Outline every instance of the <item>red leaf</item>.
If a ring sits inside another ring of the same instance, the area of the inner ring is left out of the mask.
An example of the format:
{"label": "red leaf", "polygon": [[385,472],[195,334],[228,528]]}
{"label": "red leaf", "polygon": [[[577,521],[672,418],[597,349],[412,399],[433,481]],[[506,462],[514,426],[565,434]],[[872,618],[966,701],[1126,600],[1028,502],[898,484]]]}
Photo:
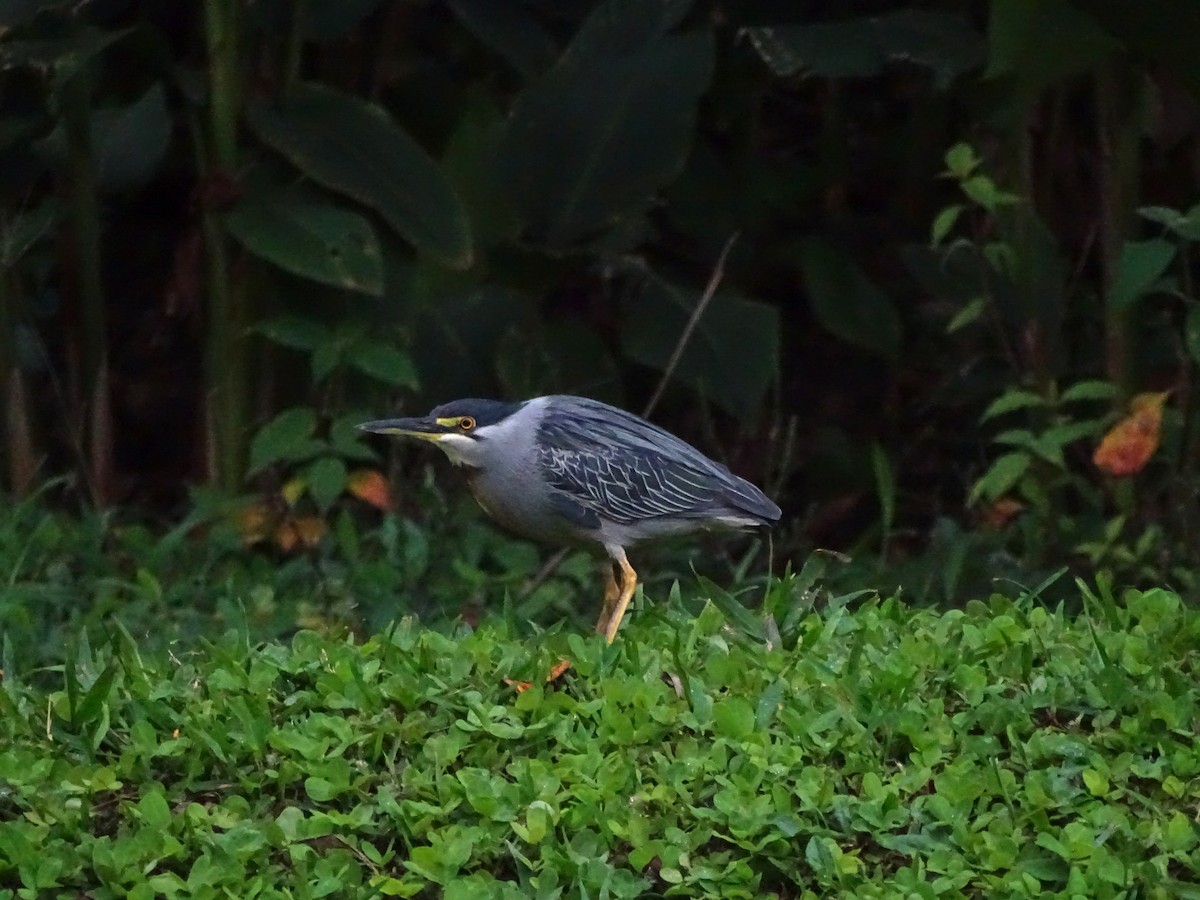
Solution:
{"label": "red leaf", "polygon": [[386,478],[377,470],[360,469],[350,473],[347,479],[347,490],[354,496],[381,510],[385,511],[391,508],[391,502],[389,486]]}
{"label": "red leaf", "polygon": [[1104,437],[1094,453],[1093,462],[1102,471],[1112,476],[1123,477],[1137,473],[1145,466],[1157,448],[1160,440],[1162,417],[1167,393],[1141,393],[1131,400],[1129,415],[1116,424]]}
{"label": "red leaf", "polygon": [[565,672],[570,668],[571,664],[569,660],[562,659],[552,667],[546,678],[546,682],[551,682],[556,680]]}

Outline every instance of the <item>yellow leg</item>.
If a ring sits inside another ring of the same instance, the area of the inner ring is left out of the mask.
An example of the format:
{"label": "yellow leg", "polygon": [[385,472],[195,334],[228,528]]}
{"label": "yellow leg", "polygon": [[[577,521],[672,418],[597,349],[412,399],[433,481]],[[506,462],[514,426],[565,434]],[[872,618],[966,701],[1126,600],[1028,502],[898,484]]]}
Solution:
{"label": "yellow leg", "polygon": [[603,607],[595,627],[596,634],[606,634],[608,623],[614,608],[621,594],[621,590],[616,580],[611,562],[606,562],[605,567],[606,578]]}
{"label": "yellow leg", "polygon": [[637,583],[637,574],[628,561],[622,548],[609,549],[622,571],[621,586],[621,591],[610,617],[605,630],[606,643],[611,644],[614,640],[624,615],[635,591]]}

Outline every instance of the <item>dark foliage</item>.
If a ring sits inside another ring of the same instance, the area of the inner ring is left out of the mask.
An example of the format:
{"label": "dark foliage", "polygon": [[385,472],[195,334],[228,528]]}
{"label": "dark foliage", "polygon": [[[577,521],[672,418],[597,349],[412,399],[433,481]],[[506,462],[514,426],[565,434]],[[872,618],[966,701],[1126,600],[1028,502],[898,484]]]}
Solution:
{"label": "dark foliage", "polygon": [[[784,4],[707,0],[441,0],[109,2],[14,0],[0,5],[0,226],[0,384],[6,489],[20,496],[50,475],[73,473],[68,497],[101,508],[123,503],[175,518],[190,506],[185,484],[258,491],[275,504],[294,475],[321,522],[375,455],[355,441],[347,422],[460,397],[574,391],[640,408],[667,366],[725,243],[737,234],[718,288],[680,358],[657,416],[765,486],[790,513],[783,550],[818,544],[878,555],[909,585],[911,560],[956,559],[955,575],[924,596],[953,599],[1003,573],[1035,580],[1061,563],[1105,567],[1190,590],[1200,540],[1196,368],[1200,353],[1200,310],[1192,281],[1197,234],[1197,86],[1189,42],[1199,14],[1189,3],[1073,1]],[[1170,390],[1148,458],[1120,472],[1090,456],[1137,393]]]}

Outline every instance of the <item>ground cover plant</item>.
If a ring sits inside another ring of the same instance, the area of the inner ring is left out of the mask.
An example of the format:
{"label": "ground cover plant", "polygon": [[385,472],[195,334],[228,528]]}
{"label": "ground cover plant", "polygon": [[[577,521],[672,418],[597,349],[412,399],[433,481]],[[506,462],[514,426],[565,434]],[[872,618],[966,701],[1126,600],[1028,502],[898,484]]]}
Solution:
{"label": "ground cover plant", "polygon": [[[345,507],[329,512],[326,530],[315,544],[285,551],[273,541],[252,543],[242,528],[245,500],[203,500],[192,514],[170,527],[143,521],[124,509],[78,516],[55,510],[45,494],[8,505],[0,516],[0,636],[9,641],[8,668],[25,671],[63,662],[64,649],[86,632],[99,640],[118,623],[129,631],[144,653],[163,652],[180,644],[192,647],[235,626],[252,642],[287,636],[302,628],[327,633],[374,634],[405,613],[418,616],[425,627],[445,630],[460,622],[474,623],[503,606],[522,621],[563,622],[576,630],[589,628],[596,616],[598,564],[585,552],[570,553],[554,570],[538,576],[543,554],[532,544],[507,536],[485,522],[474,500],[461,490],[440,490],[428,473],[403,485],[405,507],[377,518],[376,527],[364,527]],[[702,563],[693,562],[694,542],[658,548],[644,574],[650,594],[666,593],[676,578],[694,580],[696,571],[724,583],[755,584],[746,571],[765,556],[762,542],[713,542]],[[844,580],[857,583],[860,571],[845,573]]]}
{"label": "ground cover plant", "polygon": [[616,645],[566,631],[532,634],[511,621],[445,635],[406,620],[364,642],[301,631],[287,643],[251,644],[234,631],[204,648],[144,654],[122,629],[101,647],[78,646],[67,665],[32,673],[6,669],[0,698],[0,897],[632,897],[636,896],[805,897],[1200,897],[1200,845],[1196,821],[1200,766],[1196,696],[1200,618],[1171,592],[1079,587],[1085,611],[1076,617],[1041,604],[1035,593],[940,613],[869,595],[828,598],[794,578],[775,585],[765,614],[726,615],[711,603],[695,618],[683,613],[679,595],[639,610]]}
{"label": "ground cover plant", "polygon": [[[1200,90],[1195,0],[861,0],[832,4],[691,0],[202,0],[9,0],[0,16],[0,898],[156,896],[1200,897],[1196,679],[1200,553]],[[491,530],[445,469],[399,443],[365,440],[354,424],[471,395],[517,398],[565,391],[640,410],[763,488],[786,513],[769,540],[690,542],[646,553],[645,603],[612,649],[589,636],[599,591],[593,560],[577,553],[549,567],[537,549]]]}

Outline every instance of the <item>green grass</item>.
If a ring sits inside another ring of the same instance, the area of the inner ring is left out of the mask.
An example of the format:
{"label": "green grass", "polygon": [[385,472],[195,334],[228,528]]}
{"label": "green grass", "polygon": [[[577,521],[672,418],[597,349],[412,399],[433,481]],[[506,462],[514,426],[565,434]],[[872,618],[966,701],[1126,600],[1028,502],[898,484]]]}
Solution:
{"label": "green grass", "polygon": [[248,549],[230,519],[230,506],[216,499],[167,531],[112,513],[75,516],[52,510],[38,497],[7,506],[0,518],[0,633],[11,642],[7,664],[25,670],[62,661],[64,649],[87,630],[94,639],[119,622],[129,629],[144,652],[164,651],[176,645],[193,646],[204,636],[218,636],[231,627],[247,632],[254,641],[286,637],[302,627],[327,632],[377,633],[401,615],[414,613],[433,627],[450,627],[458,618],[500,603],[507,594],[522,598],[513,605],[521,618],[553,621],[573,614],[594,621],[600,590],[597,565],[583,554],[573,554],[551,579],[527,597],[522,589],[542,562],[537,547],[511,539],[486,526],[469,498],[451,507],[432,489],[413,493],[429,509],[427,523],[388,514],[371,527],[342,510],[331,516],[330,533],[312,553],[282,554],[269,547]]}
{"label": "green grass", "polygon": [[[714,606],[692,620],[672,601],[640,611],[611,649],[590,636],[554,632],[517,640],[503,625],[447,637],[407,621],[361,644],[300,632],[287,644],[250,645],[236,634],[172,658],[142,654],[124,630],[97,651],[81,646],[72,665],[46,673],[58,686],[32,688],[10,669],[0,690],[0,897],[77,897],[688,897],[1200,897],[1197,798],[1200,794],[1197,700],[1200,618],[1168,591],[1130,592],[1120,599],[1088,597],[1088,612],[1078,618],[999,598],[944,615],[888,601],[835,602],[794,616],[773,648],[728,625]],[[564,656],[573,667],[551,686],[542,676]],[[535,682],[521,695],[505,678]]]}

